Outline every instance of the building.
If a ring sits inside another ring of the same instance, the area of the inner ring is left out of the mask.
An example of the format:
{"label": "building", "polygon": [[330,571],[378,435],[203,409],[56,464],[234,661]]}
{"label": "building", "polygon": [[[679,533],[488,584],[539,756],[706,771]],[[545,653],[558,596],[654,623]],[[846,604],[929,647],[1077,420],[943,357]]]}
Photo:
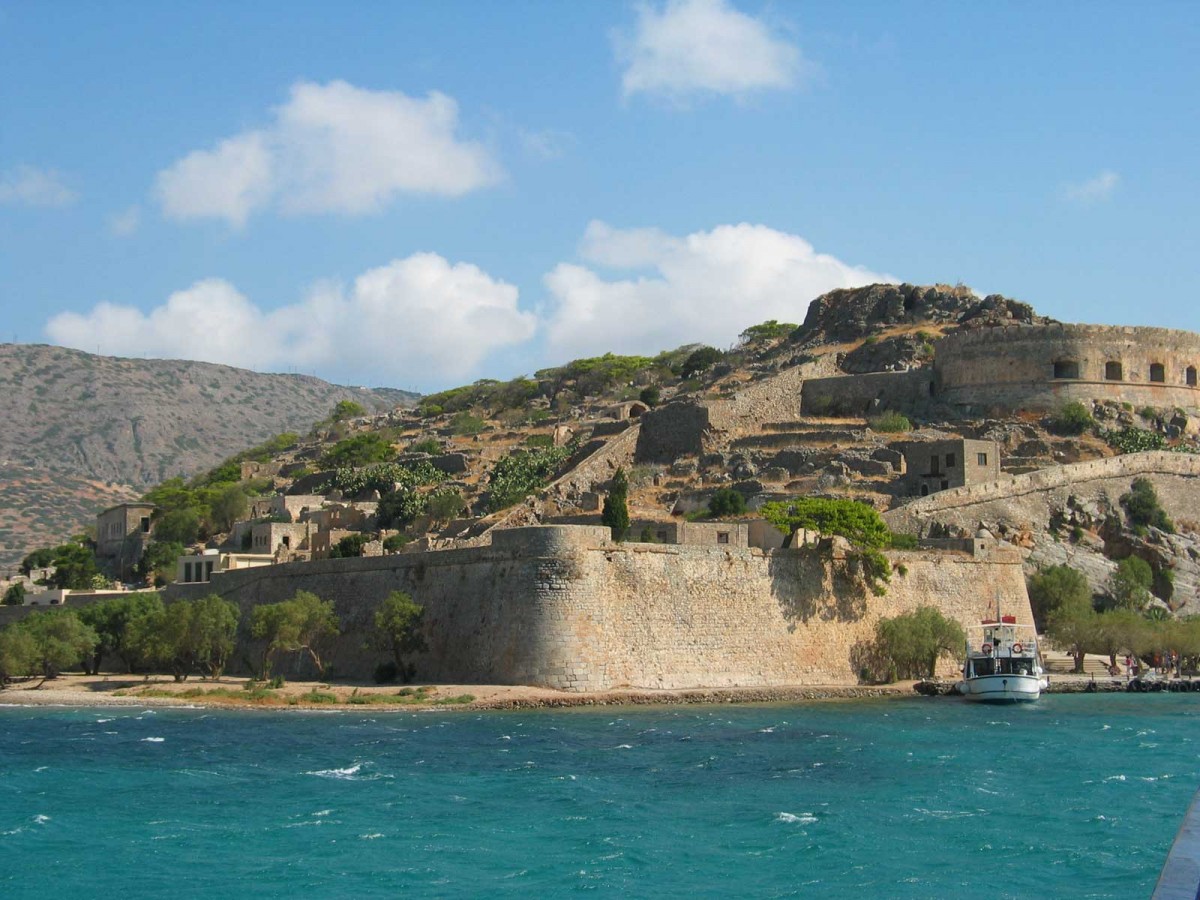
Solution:
{"label": "building", "polygon": [[993,441],[953,439],[940,441],[907,443],[902,448],[906,466],[905,486],[908,496],[925,496],[943,490],[992,481],[1000,478],[999,445]]}
{"label": "building", "polygon": [[151,503],[135,502],[116,505],[98,514],[96,524],[96,555],[99,561],[120,576],[128,573],[141,558],[152,536],[153,515],[157,508]]}
{"label": "building", "polygon": [[274,556],[270,554],[238,553],[223,553],[216,550],[208,550],[199,554],[190,554],[179,557],[177,561],[176,582],[181,583],[205,583],[211,581],[213,574],[249,568],[273,565],[275,561]]}

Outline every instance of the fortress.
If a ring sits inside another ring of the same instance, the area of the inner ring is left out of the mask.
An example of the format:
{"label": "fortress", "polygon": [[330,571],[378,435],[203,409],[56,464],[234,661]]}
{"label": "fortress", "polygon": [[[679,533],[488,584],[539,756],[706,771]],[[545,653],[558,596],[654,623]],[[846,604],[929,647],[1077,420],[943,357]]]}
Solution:
{"label": "fortress", "polygon": [[804,383],[802,405],[805,412],[864,412],[880,408],[921,412],[941,405],[969,414],[988,414],[1026,410],[1049,412],[1070,401],[1111,401],[1133,405],[1200,411],[1200,387],[1196,378],[1200,363],[1200,335],[1186,331],[1157,328],[1052,323],[1043,325],[1008,325],[949,333],[935,344],[933,366],[898,372],[883,372],[810,379]]}

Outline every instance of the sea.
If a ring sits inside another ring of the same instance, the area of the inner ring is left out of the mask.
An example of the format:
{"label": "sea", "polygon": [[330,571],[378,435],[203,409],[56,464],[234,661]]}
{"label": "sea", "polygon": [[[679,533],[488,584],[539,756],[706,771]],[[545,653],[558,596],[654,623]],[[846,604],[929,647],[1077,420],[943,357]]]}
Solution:
{"label": "sea", "polygon": [[526,711],[225,711],[209,709],[0,707],[0,898],[126,898],[618,896],[1131,898],[1148,896],[1200,779],[1200,702],[1195,694],[1048,695],[1032,706],[988,707],[942,698],[790,704],[627,707]]}

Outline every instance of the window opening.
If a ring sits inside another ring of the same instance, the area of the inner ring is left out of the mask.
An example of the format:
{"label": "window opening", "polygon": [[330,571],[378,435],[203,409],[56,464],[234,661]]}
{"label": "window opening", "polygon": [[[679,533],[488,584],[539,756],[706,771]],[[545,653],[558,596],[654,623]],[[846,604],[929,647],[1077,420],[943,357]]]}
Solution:
{"label": "window opening", "polygon": [[730,536],[728,532],[717,532],[717,544],[728,544]]}
{"label": "window opening", "polygon": [[1105,379],[1112,381],[1119,381],[1123,380],[1123,375],[1122,364],[1119,362],[1108,362],[1105,366]]}
{"label": "window opening", "polygon": [[1193,366],[1189,366],[1185,372],[1185,376],[1186,384],[1193,387],[1197,386],[1197,369]]}
{"label": "window opening", "polygon": [[951,469],[955,467],[956,462],[956,458],[955,454],[946,454],[946,465],[947,469]]}
{"label": "window opening", "polygon": [[1149,380],[1152,382],[1165,382],[1165,368],[1163,364],[1159,363],[1151,363],[1150,368]]}
{"label": "window opening", "polygon": [[977,453],[977,464],[980,466],[984,466],[988,465],[988,458],[986,453]]}
{"label": "window opening", "polygon": [[1077,379],[1080,377],[1079,372],[1079,365],[1077,361],[1071,360],[1054,361],[1053,368],[1053,377],[1056,379]]}

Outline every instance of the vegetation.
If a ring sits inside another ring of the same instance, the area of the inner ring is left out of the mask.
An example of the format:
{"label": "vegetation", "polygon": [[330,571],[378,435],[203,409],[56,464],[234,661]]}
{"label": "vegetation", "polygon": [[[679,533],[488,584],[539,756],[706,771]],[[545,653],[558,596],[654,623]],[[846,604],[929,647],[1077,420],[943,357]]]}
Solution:
{"label": "vegetation", "polygon": [[414,602],[410,595],[401,591],[393,591],[383,602],[374,615],[374,628],[370,642],[372,648],[389,654],[394,667],[393,677],[399,676],[403,681],[408,681],[414,673],[413,668],[404,661],[407,656],[427,650],[427,645],[422,632],[424,607]]}
{"label": "vegetation", "polygon": [[14,606],[18,606],[23,605],[26,594],[26,589],[24,583],[20,582],[15,582],[8,587],[3,596],[3,605]]}
{"label": "vegetation", "polygon": [[904,414],[893,411],[886,411],[881,414],[868,420],[868,424],[872,430],[882,433],[897,433],[908,432],[913,429],[912,423]]}
{"label": "vegetation", "polygon": [[99,573],[92,548],[81,543],[71,542],[53,548],[50,564],[56,568],[46,581],[48,586],[56,588],[76,590],[87,590],[93,587]]}
{"label": "vegetation", "polygon": [[1164,449],[1166,445],[1165,437],[1157,432],[1132,426],[1128,426],[1119,430],[1104,431],[1103,438],[1109,446],[1123,454]]}
{"label": "vegetation", "polygon": [[382,543],[383,550],[388,553],[392,553],[398,551],[412,540],[409,536],[402,534],[394,534],[385,538]]}
{"label": "vegetation", "polygon": [[1045,631],[1050,616],[1061,607],[1091,605],[1092,599],[1091,590],[1083,574],[1065,564],[1044,568],[1027,579],[1027,588],[1031,604],[1035,624],[1040,631]]}
{"label": "vegetation", "polygon": [[612,485],[603,505],[601,520],[602,524],[610,528],[614,541],[622,541],[630,528],[630,519],[628,507],[628,480],[623,468],[618,468],[612,479]]}
{"label": "vegetation", "polygon": [[156,586],[161,586],[175,580],[178,558],[186,552],[183,544],[176,542],[154,540],[147,547],[137,567],[137,571],[141,576]]}
{"label": "vegetation", "polygon": [[875,640],[878,657],[886,666],[890,682],[902,678],[918,678],[931,677],[935,674],[937,661],[943,655],[960,655],[965,645],[965,633],[956,621],[947,618],[935,607],[923,606],[913,612],[890,618],[881,619],[877,624]]}
{"label": "vegetation", "polygon": [[717,518],[740,515],[746,512],[746,501],[742,493],[727,487],[717,490],[710,498],[708,504],[708,514],[712,517]]}
{"label": "vegetation", "polygon": [[131,619],[126,630],[125,639],[131,652],[144,664],[156,668],[165,667],[171,671],[176,681],[184,681],[196,669],[208,677],[220,677],[234,648],[240,614],[236,605],[214,594],[192,601],[181,600],[152,609]]}
{"label": "vegetation", "polygon": [[341,538],[330,550],[329,558],[348,558],[361,557],[364,545],[375,539],[375,535],[364,533],[354,533]]}
{"label": "vegetation", "polygon": [[1144,609],[1151,599],[1150,589],[1153,582],[1153,570],[1145,560],[1135,556],[1130,556],[1120,561],[1116,570],[1109,579],[1108,591],[1114,607],[1118,609],[1137,611]]}
{"label": "vegetation", "polygon": [[467,411],[462,411],[454,415],[449,423],[453,435],[470,436],[478,434],[483,431],[486,423],[484,419]]}
{"label": "vegetation", "polygon": [[98,639],[90,658],[84,660],[84,669],[90,674],[98,674],[106,656],[117,656],[126,672],[133,672],[136,667],[146,662],[134,636],[141,620],[160,616],[163,611],[163,604],[158,592],[143,592],[129,594],[100,601],[80,608],[77,613],[81,620],[95,631]]}
{"label": "vegetation", "polygon": [[357,467],[388,461],[396,455],[390,442],[377,432],[367,432],[339,441],[328,451],[323,456],[320,463],[323,468]]}
{"label": "vegetation", "polygon": [[1131,525],[1137,533],[1144,534],[1147,527],[1153,527],[1168,533],[1175,533],[1175,527],[1161,506],[1153,484],[1148,478],[1137,478],[1132,482],[1131,491],[1120,497],[1120,504],[1125,510]]}
{"label": "vegetation", "polygon": [[639,394],[639,400],[650,408],[656,407],[661,401],[661,390],[658,385],[649,385],[641,390]]}
{"label": "vegetation", "polygon": [[462,514],[466,508],[466,502],[462,495],[457,489],[450,487],[443,487],[431,492],[426,499],[426,511],[433,523],[446,523]]}
{"label": "vegetation", "polygon": [[44,681],[77,664],[92,651],[98,641],[96,632],[81,621],[73,610],[55,609],[28,616],[9,626],[0,635],[0,672],[6,680],[14,677],[40,674]]}
{"label": "vegetation", "polygon": [[321,655],[327,642],[340,632],[340,622],[335,613],[332,601],[325,601],[310,592],[298,591],[290,600],[255,607],[251,617],[250,634],[265,644],[261,660],[261,671],[264,678],[268,675],[272,664],[280,653],[304,653],[309,656],[319,675],[324,676],[325,667]]}
{"label": "vegetation", "polygon": [[338,468],[328,482],[320,486],[320,491],[340,490],[345,496],[354,497],[371,490],[376,490],[382,495],[397,487],[408,488],[441,483],[447,477],[425,459],[406,463],[381,463],[361,468]]}
{"label": "vegetation", "polygon": [[336,403],[330,416],[331,422],[342,422],[354,418],[359,418],[365,416],[367,412],[366,408],[357,402],[349,400],[341,400]]}
{"label": "vegetation", "polygon": [[705,346],[692,351],[683,363],[680,369],[680,376],[685,379],[689,379],[705,371],[724,358],[724,354],[712,347]]}
{"label": "vegetation", "polygon": [[1072,401],[1063,405],[1052,417],[1049,424],[1050,430],[1062,435],[1077,436],[1082,434],[1095,424],[1090,411],[1082,402]]}
{"label": "vegetation", "polygon": [[785,534],[790,535],[800,528],[813,530],[824,535],[841,535],[857,548],[863,576],[867,585],[876,596],[885,594],[885,583],[890,580],[891,566],[879,550],[889,547],[894,538],[874,507],[853,500],[814,498],[798,498],[788,501],[766,503],[759,512],[764,518]]}
{"label": "vegetation", "polygon": [[739,342],[744,345],[750,345],[778,341],[786,338],[799,327],[793,323],[781,323],[772,319],[745,329],[739,336]]}
{"label": "vegetation", "polygon": [[431,438],[427,438],[413,443],[409,445],[406,452],[415,453],[422,453],[434,456],[439,455],[443,453],[443,448],[441,444],[437,439]]}
{"label": "vegetation", "polygon": [[1088,650],[1095,633],[1097,615],[1092,605],[1090,595],[1086,597],[1072,595],[1061,598],[1059,605],[1047,614],[1045,631],[1052,643],[1073,656],[1075,673],[1082,673],[1084,656]]}
{"label": "vegetation", "polygon": [[574,447],[552,447],[539,449],[517,450],[496,462],[489,473],[487,508],[492,512],[509,507],[541,488],[569,457]]}

